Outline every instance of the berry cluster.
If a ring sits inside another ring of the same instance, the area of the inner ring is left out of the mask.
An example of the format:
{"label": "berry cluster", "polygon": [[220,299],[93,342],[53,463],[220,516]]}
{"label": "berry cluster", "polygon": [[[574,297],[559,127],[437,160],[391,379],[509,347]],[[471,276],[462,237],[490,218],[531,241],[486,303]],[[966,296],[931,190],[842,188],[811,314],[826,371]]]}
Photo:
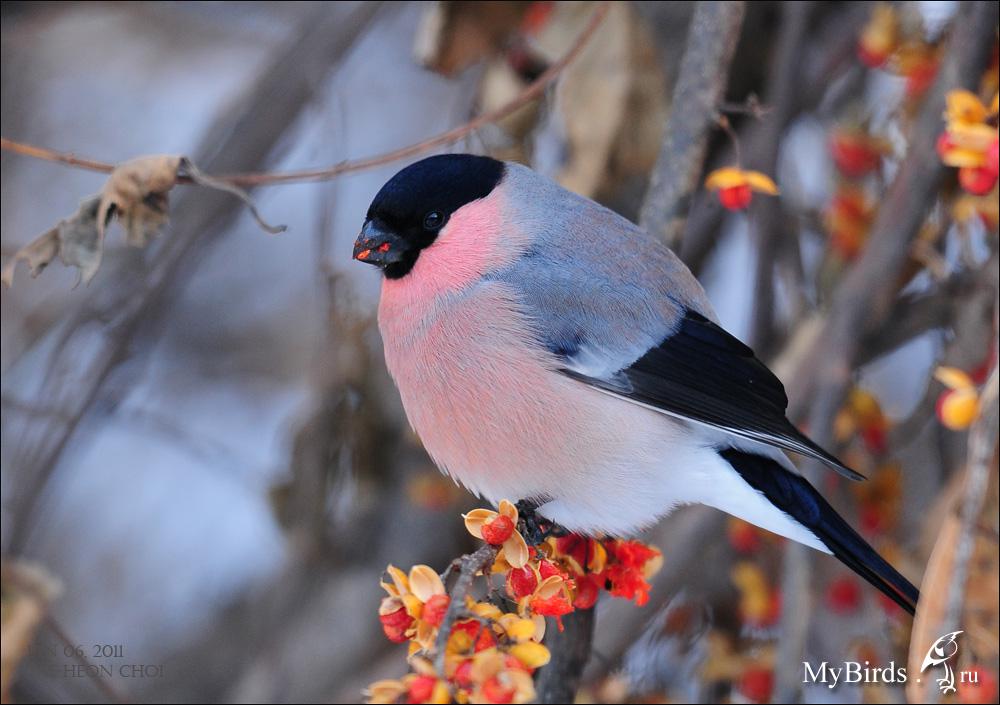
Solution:
{"label": "berry cluster", "polygon": [[[427,565],[416,565],[407,573],[391,565],[386,569],[390,580],[380,583],[387,594],[380,605],[379,618],[386,637],[395,643],[407,643],[411,673],[398,680],[378,681],[367,689],[371,703],[446,703],[450,702],[515,703],[530,702],[535,696],[532,673],[550,660],[550,651],[541,643],[546,631],[546,617],[554,618],[559,629],[563,629],[561,618],[579,609],[593,608],[602,590],[642,605],[649,599],[649,578],[662,566],[661,552],[641,542],[608,538],[598,539],[572,534],[546,538],[536,546],[529,546],[521,530],[524,524],[515,505],[503,500],[496,511],[479,508],[464,515],[466,530],[497,550],[491,565],[480,572],[486,584],[486,599],[478,600],[469,595],[461,596],[461,610],[455,610],[442,578]],[[447,639],[441,639],[441,628],[450,625]],[[443,643],[443,659],[438,656]]]}

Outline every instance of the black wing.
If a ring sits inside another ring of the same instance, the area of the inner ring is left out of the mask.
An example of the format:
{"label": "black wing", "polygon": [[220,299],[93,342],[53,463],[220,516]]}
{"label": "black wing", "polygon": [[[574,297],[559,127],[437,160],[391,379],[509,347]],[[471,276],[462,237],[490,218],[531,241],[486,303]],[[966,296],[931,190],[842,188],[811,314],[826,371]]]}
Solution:
{"label": "black wing", "polygon": [[720,327],[696,312],[688,310],[677,330],[629,366],[606,378],[595,378],[570,369],[563,370],[567,375],[601,389],[667,413],[719,428],[731,433],[809,456],[829,464],[841,474],[853,480],[865,479],[798,431],[786,418],[787,398],[782,384],[768,368],[756,358],[752,350]]}

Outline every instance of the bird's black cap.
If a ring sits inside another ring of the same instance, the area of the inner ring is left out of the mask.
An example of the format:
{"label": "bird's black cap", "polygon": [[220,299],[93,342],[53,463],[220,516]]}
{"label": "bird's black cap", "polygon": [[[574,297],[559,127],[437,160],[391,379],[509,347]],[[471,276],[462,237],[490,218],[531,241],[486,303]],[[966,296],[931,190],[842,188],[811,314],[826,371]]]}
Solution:
{"label": "bird's black cap", "polygon": [[488,196],[503,178],[505,168],[503,162],[487,157],[465,154],[448,154],[428,157],[401,170],[382,187],[370,205],[364,226],[354,246],[354,258],[381,267],[388,278],[401,278],[411,270],[421,251],[432,243],[453,213],[468,203]]}

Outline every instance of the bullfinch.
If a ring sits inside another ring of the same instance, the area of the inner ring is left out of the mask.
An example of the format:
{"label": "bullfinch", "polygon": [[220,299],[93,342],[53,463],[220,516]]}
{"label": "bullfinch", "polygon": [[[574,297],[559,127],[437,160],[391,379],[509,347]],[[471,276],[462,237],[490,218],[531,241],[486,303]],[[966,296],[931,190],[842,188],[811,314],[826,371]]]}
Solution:
{"label": "bullfinch", "polygon": [[698,503],[714,507],[777,534],[833,555],[912,614],[919,592],[854,531],[795,468],[785,450],[815,458],[852,480],[863,478],[797,430],[786,418],[787,397],[781,383],[747,346],[721,328],[704,290],[684,264],[656,238],[612,211],[564,189],[526,167],[481,156],[450,154],[429,157],[400,170],[376,194],[354,248],[354,259],[379,267],[383,274],[378,320],[388,370],[397,386],[409,421],[438,467],[473,492],[493,502],[505,499],[529,501],[541,518],[577,533],[623,536],[645,528],[678,505]]}

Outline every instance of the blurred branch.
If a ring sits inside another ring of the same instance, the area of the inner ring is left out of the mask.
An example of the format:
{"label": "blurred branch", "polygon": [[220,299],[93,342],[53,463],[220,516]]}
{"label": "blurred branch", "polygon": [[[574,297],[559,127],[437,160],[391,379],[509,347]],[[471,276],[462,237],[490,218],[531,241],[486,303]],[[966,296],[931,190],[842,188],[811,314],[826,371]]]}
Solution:
{"label": "blurred branch", "polygon": [[[23,549],[40,496],[74,433],[93,406],[109,377],[132,353],[143,327],[156,317],[178,279],[192,269],[196,254],[223,228],[239,214],[232,199],[218,192],[203,192],[194,204],[180,200],[175,206],[174,237],[166,238],[148,259],[120,268],[117,277],[106,277],[103,287],[91,288],[72,316],[60,327],[38,395],[51,405],[61,407],[70,420],[27,425],[11,444],[11,467],[17,468],[17,498],[11,532],[5,532],[6,550],[16,554]],[[212,170],[251,169],[267,159],[288,127],[312,97],[320,84],[316,79],[344,56],[379,10],[379,3],[363,3],[345,12],[320,5],[294,34],[294,42],[277,52],[239,104],[227,107],[207,131],[194,155]]]}
{"label": "blurred branch", "polygon": [[[330,180],[343,174],[365,170],[425,153],[437,147],[449,145],[461,140],[482,127],[502,120],[543,95],[546,90],[577,57],[600,25],[609,10],[610,2],[602,2],[596,9],[587,25],[565,55],[553,64],[517,96],[505,105],[481,115],[457,127],[416,143],[375,156],[343,162],[321,169],[309,169],[280,172],[233,173],[212,177],[218,181],[224,181],[234,185],[251,186]],[[115,164],[78,158],[73,155],[0,138],[0,149],[36,158],[106,173],[114,170]],[[189,183],[188,179],[180,178],[178,182]]]}
{"label": "blurred branch", "polygon": [[737,44],[745,10],[745,3],[741,1],[702,1],[697,4],[692,19],[657,162],[651,175],[650,184],[641,210],[640,225],[673,248],[677,245],[683,229],[692,194],[697,188],[704,164],[709,134],[714,126],[725,91],[731,63]]}
{"label": "blurred branch", "polygon": [[[885,197],[871,232],[868,247],[855,266],[850,269],[833,294],[829,317],[822,334],[814,347],[815,359],[801,373],[805,379],[813,378],[814,403],[810,421],[814,434],[829,434],[829,424],[841,403],[862,339],[858,334],[882,324],[891,308],[898,286],[898,277],[911,251],[911,245],[936,199],[935,195],[945,169],[934,149],[935,141],[941,130],[946,93],[954,88],[975,86],[987,62],[994,38],[980,28],[996,24],[996,6],[989,3],[963,2],[953,23],[953,33],[938,78],[923,105],[913,131],[911,147]],[[816,440],[822,445],[828,440],[821,438]]]}
{"label": "blurred branch", "polygon": [[[809,397],[812,401],[809,422],[812,438],[821,446],[831,446],[833,420],[844,399],[858,359],[863,332],[884,323],[897,293],[899,275],[911,251],[912,244],[933,204],[945,170],[933,146],[941,129],[946,93],[954,88],[976,86],[995,40],[993,32],[984,32],[981,28],[997,26],[997,6],[993,3],[962,2],[953,23],[947,51],[937,78],[923,104],[910,139],[911,146],[883,200],[870,235],[869,244],[861,258],[843,278],[833,296],[829,316],[797,375],[799,395],[789,410],[793,419]],[[803,651],[811,610],[808,587],[810,557],[803,547],[791,546],[787,554],[783,593],[786,597],[779,662],[798,659]],[[802,684],[791,669],[778,674],[776,697],[782,701],[795,701]],[[804,470],[805,475],[815,475],[815,465]]]}
{"label": "blurred branch", "polygon": [[970,431],[968,443],[968,461],[965,476],[965,494],[962,504],[960,533],[954,549],[954,559],[943,625],[948,629],[961,627],[961,616],[964,605],[969,564],[972,553],[975,527],[982,511],[986,497],[991,464],[997,445],[997,430],[1000,413],[998,406],[998,393],[1000,386],[1000,370],[994,362],[993,370],[980,396],[980,415]]}
{"label": "blurred branch", "polygon": [[[782,3],[782,22],[765,92],[765,99],[771,110],[770,114],[758,124],[760,158],[749,163],[749,167],[771,175],[776,175],[780,142],[786,124],[790,122],[795,111],[797,77],[801,72],[796,57],[800,56],[807,34],[808,22],[814,7],[814,2]],[[756,237],[757,244],[752,315],[748,342],[764,360],[775,345],[771,335],[774,313],[774,285],[775,263],[779,253],[778,246],[782,240],[794,240],[797,248],[797,240],[784,219],[780,199],[760,199],[755,220],[751,221]]]}
{"label": "blurred branch", "polygon": [[[835,80],[856,67],[856,37],[870,10],[866,3],[849,3],[845,10],[824,14],[821,22],[809,36],[810,49],[818,54],[816,60],[805,65],[793,92],[794,109],[781,124],[782,131],[796,115],[816,107],[826,98],[828,87],[844,82]],[[722,230],[725,211],[710,199],[694,204],[680,239],[678,254],[696,275],[700,272],[718,240]],[[763,159],[763,147],[757,139],[762,133],[751,124],[742,127],[738,131],[747,163],[751,164]],[[711,162],[717,164],[731,163],[736,157],[730,144]],[[845,99],[854,93],[847,91],[843,93]],[[840,8],[847,3],[838,3],[836,7]]]}

